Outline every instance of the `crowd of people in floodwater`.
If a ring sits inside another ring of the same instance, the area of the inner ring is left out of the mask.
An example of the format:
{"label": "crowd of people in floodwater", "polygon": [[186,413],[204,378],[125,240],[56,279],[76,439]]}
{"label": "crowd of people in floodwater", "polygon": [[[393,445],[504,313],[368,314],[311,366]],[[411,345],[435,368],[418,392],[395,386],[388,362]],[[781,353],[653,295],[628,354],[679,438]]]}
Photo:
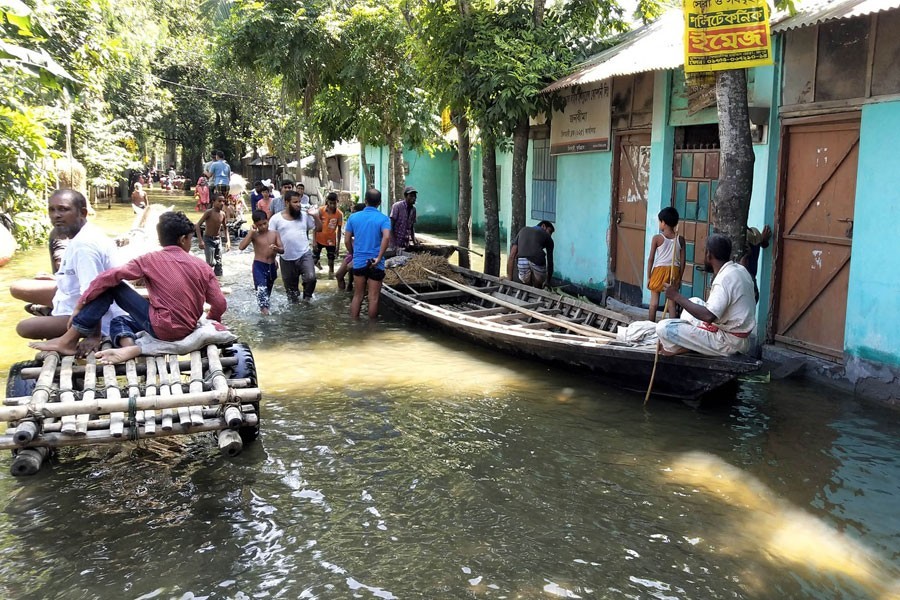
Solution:
{"label": "crowd of people in floodwater", "polygon": [[[228,251],[234,241],[242,251],[252,247],[254,257],[251,272],[261,313],[269,314],[269,301],[279,270],[289,302],[296,303],[313,298],[318,272],[327,264],[329,278],[337,277],[339,289],[352,288],[351,316],[357,319],[367,296],[369,318],[376,318],[387,249],[401,250],[415,241],[415,188],[407,187],[405,198],[394,205],[391,218],[380,211],[381,193],[371,188],[345,219],[335,192],[329,192],[320,207],[304,192],[303,185],[283,180],[278,191],[268,182],[256,181],[248,208],[239,194],[230,194],[230,170],[215,164],[224,159],[218,152],[196,194],[199,217],[194,223],[184,212],[162,211],[156,227],[160,249],[141,254],[124,264],[118,264],[116,243],[88,220],[88,204],[83,194],[71,189],[56,190],[48,199],[48,213],[53,227],[50,244],[54,275],[13,283],[11,295],[26,302],[26,309],[34,315],[18,323],[17,332],[26,339],[43,340],[30,343],[35,349],[82,356],[94,351],[100,363],[116,364],[140,354],[141,338],[170,342],[182,339],[195,330],[203,318],[218,321],[228,306],[217,280],[222,274],[222,247]],[[135,212],[145,216],[151,212],[149,199],[138,178],[131,197]],[[111,339],[114,348],[98,351],[102,338]],[[204,260],[191,254],[195,236]]]}

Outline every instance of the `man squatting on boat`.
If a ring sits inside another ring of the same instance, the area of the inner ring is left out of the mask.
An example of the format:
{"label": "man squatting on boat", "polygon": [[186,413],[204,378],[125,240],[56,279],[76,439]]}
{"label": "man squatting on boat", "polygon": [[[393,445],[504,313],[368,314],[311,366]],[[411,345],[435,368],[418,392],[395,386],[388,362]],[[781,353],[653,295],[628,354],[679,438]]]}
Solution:
{"label": "man squatting on boat", "polygon": [[667,297],[684,309],[683,319],[664,319],[657,324],[656,331],[661,345],[660,354],[665,356],[681,354],[692,351],[711,356],[726,356],[749,351],[749,337],[756,326],[754,284],[753,279],[746,268],[730,260],[732,245],[728,238],[720,234],[713,234],[707,239],[705,259],[706,270],[714,272],[714,279],[706,302],[699,298],[687,298],[679,292],[677,286],[666,284],[664,290]]}

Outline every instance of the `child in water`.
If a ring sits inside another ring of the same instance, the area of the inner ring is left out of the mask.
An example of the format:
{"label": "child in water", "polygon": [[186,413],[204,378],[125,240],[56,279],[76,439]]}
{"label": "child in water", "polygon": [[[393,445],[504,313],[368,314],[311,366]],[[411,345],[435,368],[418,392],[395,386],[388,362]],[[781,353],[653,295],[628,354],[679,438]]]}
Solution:
{"label": "child in water", "polygon": [[244,250],[252,243],[254,251],[254,260],[252,266],[252,275],[260,311],[264,315],[268,315],[270,306],[269,302],[272,289],[277,276],[277,268],[276,255],[285,252],[279,233],[268,229],[268,217],[265,211],[258,209],[252,212],[252,217],[253,224],[250,233],[242,239],[239,245],[239,250]]}
{"label": "child in water", "polygon": [[[651,292],[651,297],[649,305],[649,320],[655,322],[660,296],[665,284],[669,283],[677,289],[680,287],[683,267],[685,260],[685,241],[683,236],[679,236],[675,230],[680,218],[677,210],[672,207],[665,207],[658,214],[661,233],[656,235],[652,239],[648,263],[648,287]],[[677,306],[673,301],[669,306],[669,314],[672,319],[677,318],[676,312]]]}

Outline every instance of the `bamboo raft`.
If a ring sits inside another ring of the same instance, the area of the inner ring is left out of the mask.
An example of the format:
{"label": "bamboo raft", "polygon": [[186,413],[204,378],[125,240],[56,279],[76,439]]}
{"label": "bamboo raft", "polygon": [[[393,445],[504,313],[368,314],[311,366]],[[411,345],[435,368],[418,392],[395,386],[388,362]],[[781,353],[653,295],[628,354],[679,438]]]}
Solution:
{"label": "bamboo raft", "polygon": [[10,371],[6,398],[0,408],[0,421],[8,422],[7,433],[0,436],[0,449],[11,449],[14,454],[10,472],[15,476],[36,474],[52,449],[65,446],[119,443],[123,441],[207,432],[216,432],[220,452],[227,457],[235,456],[259,435],[261,391],[258,387],[252,354],[245,344],[233,344],[222,349],[212,344],[183,358],[173,355],[139,357],[118,365],[98,365],[93,355],[82,361],[49,352],[42,360],[15,364]]}

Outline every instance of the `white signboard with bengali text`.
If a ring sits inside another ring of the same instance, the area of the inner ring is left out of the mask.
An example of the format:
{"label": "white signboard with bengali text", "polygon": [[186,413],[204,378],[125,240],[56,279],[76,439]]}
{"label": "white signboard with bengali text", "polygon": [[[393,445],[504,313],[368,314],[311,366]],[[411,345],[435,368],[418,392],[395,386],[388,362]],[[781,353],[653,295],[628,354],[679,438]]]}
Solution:
{"label": "white signboard with bengali text", "polygon": [[566,104],[564,111],[554,111],[551,126],[551,154],[556,155],[586,152],[606,151],[610,149],[611,115],[610,101],[611,95],[611,79],[580,88],[578,92],[571,92],[565,96]]}

